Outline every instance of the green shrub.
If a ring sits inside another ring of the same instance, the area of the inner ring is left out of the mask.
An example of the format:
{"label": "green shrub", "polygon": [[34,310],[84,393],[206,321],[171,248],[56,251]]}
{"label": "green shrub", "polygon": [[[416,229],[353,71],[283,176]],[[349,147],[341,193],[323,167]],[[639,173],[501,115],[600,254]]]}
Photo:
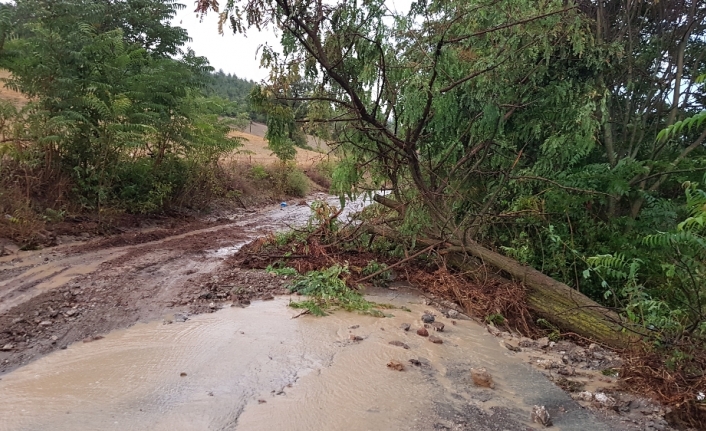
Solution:
{"label": "green shrub", "polygon": [[256,164],[251,167],[250,172],[250,176],[254,179],[260,181],[264,180],[270,177],[269,173],[267,171],[264,166],[260,164]]}
{"label": "green shrub", "polygon": [[290,290],[309,297],[306,301],[290,302],[290,307],[307,309],[310,313],[319,316],[325,316],[330,310],[341,309],[348,311],[357,311],[363,314],[368,314],[383,317],[383,313],[374,307],[389,308],[391,307],[373,303],[364,299],[361,294],[348,287],[342,277],[349,273],[347,266],[335,265],[319,271],[310,271],[306,275],[298,277],[290,287]]}
{"label": "green shrub", "polygon": [[380,263],[375,260],[371,260],[362,271],[363,276],[369,276],[378,272],[381,272],[371,279],[371,281],[375,286],[382,287],[386,287],[389,283],[392,278],[392,270],[388,269],[386,263]]}
{"label": "green shrub", "polygon": [[309,181],[302,171],[296,168],[295,168],[288,171],[286,175],[285,193],[292,196],[301,197],[305,197],[309,193],[310,189]]}

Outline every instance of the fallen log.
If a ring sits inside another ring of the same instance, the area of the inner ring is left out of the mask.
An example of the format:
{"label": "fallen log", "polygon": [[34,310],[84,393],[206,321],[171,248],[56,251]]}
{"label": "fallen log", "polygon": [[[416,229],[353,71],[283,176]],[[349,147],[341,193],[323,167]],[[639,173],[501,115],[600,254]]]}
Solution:
{"label": "fallen log", "polygon": [[[533,314],[548,321],[562,330],[573,333],[617,349],[626,348],[631,343],[639,340],[641,332],[636,328],[630,327],[618,314],[594,301],[571,287],[515,260],[488,249],[476,243],[462,244],[458,241],[451,240],[439,249],[441,253],[459,255],[455,263],[468,262],[460,257],[470,255],[491,266],[496,268],[511,278],[522,283],[527,289],[528,306]],[[401,239],[400,235],[388,228],[380,226],[369,226],[368,230],[372,233],[394,239]],[[426,247],[441,242],[437,239],[417,238],[417,244]]]}
{"label": "fallen log", "polygon": [[628,344],[638,340],[636,328],[631,328],[618,314],[594,301],[573,288],[550,277],[531,267],[521,264],[515,260],[488,249],[476,243],[469,243],[464,246],[456,245],[447,248],[447,252],[466,253],[476,257],[484,263],[496,268],[527,287],[528,308],[538,317],[543,318],[565,331],[572,332],[615,348],[626,348]]}

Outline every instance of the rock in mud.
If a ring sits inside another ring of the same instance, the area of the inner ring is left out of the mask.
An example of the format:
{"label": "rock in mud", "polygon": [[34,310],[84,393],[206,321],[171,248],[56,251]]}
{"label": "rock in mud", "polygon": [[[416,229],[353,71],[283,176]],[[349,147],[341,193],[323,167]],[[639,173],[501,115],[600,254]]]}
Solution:
{"label": "rock in mud", "polygon": [[353,325],[348,328],[350,329],[357,329],[361,326],[359,325]]}
{"label": "rock in mud", "polygon": [[559,369],[558,372],[560,375],[569,376],[574,376],[575,374],[575,370],[574,368],[570,366],[566,366]]}
{"label": "rock in mud", "polygon": [[422,327],[417,330],[417,334],[425,337],[429,335],[427,329]]}
{"label": "rock in mud", "polygon": [[592,393],[588,391],[582,391],[582,392],[571,394],[572,398],[573,398],[580,401],[584,401],[588,402],[593,401],[593,393]]}
{"label": "rock in mud", "polygon": [[57,342],[58,338],[56,335],[52,335],[50,338],[53,345],[54,344]]}
{"label": "rock in mud", "polygon": [[535,405],[532,410],[531,417],[532,422],[537,423],[546,427],[552,426],[552,421],[549,414],[544,406],[537,406]]}
{"label": "rock in mud", "polygon": [[540,348],[544,349],[548,347],[549,347],[550,342],[548,338],[546,337],[544,337],[537,340],[537,347]]}
{"label": "rock in mud", "polygon": [[437,344],[443,344],[443,340],[440,338],[436,336],[432,335],[430,335],[428,339],[429,339],[430,342]]}
{"label": "rock in mud", "polygon": [[3,346],[1,350],[4,351],[9,351],[14,349],[14,345],[12,343],[8,343]]}
{"label": "rock in mud", "polygon": [[603,393],[595,393],[594,395],[594,399],[601,404],[607,407],[613,407],[616,403],[615,399]]}
{"label": "rock in mud", "polygon": [[395,341],[390,341],[389,344],[392,345],[404,348],[405,349],[409,349],[409,346],[406,344],[400,341],[394,340]]}
{"label": "rock in mud", "polygon": [[262,399],[259,399],[258,402],[259,404],[263,404],[266,403],[266,400]]}
{"label": "rock in mud", "polygon": [[401,325],[401,329],[405,331],[409,331],[409,330],[411,326],[409,323],[402,323]]}
{"label": "rock in mud", "polygon": [[420,360],[414,359],[409,359],[409,362],[413,365],[417,366],[421,366],[423,365]]}
{"label": "rock in mud", "polygon": [[513,344],[506,341],[502,344],[509,350],[515,352],[521,352],[521,348]]}
{"label": "rock in mud", "polygon": [[78,312],[76,309],[70,309],[64,313],[67,317],[71,317],[75,316]]}
{"label": "rock in mud", "polygon": [[39,324],[39,326],[44,326],[44,327],[53,325],[51,321],[41,321]]}
{"label": "rock in mud", "polygon": [[363,340],[363,337],[351,334],[349,337],[351,341],[358,342]]}
{"label": "rock in mud", "polygon": [[473,382],[476,386],[489,388],[494,389],[495,385],[491,375],[485,368],[471,368],[471,377]]}
{"label": "rock in mud", "polygon": [[423,314],[421,318],[422,322],[426,324],[430,324],[434,322],[435,319],[433,315],[429,314]]}
{"label": "rock in mud", "polygon": [[187,373],[185,372],[181,372],[180,375],[180,377],[186,377],[187,375]]}
{"label": "rock in mud", "polygon": [[448,312],[448,317],[453,318],[457,318],[459,314],[458,311],[451,309]]}
{"label": "rock in mud", "polygon": [[405,370],[405,366],[400,362],[396,360],[391,360],[391,361],[387,363],[387,367],[393,370],[399,371],[403,371]]}
{"label": "rock in mud", "polygon": [[443,332],[444,330],[445,325],[443,323],[439,322],[435,322],[431,323],[431,326],[434,330],[439,332]]}
{"label": "rock in mud", "polygon": [[214,302],[210,302],[212,303],[209,303],[209,308],[213,310],[216,309],[216,304]]}

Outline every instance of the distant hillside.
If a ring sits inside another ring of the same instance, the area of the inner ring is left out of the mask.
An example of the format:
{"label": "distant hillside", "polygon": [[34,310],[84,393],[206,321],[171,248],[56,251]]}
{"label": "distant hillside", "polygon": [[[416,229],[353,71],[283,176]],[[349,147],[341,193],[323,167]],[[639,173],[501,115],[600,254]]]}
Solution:
{"label": "distant hillside", "polygon": [[227,115],[235,117],[241,114],[245,114],[253,120],[264,122],[266,118],[261,114],[256,113],[251,109],[249,96],[256,83],[250,80],[242,79],[233,74],[227,74],[220,70],[212,74],[212,81],[209,88],[209,93],[227,100],[232,103],[231,107],[227,111]]}
{"label": "distant hillside", "polygon": [[[267,126],[264,124],[255,121],[251,121],[249,125],[243,129],[243,133],[255,136],[262,138],[266,135],[267,131]],[[327,153],[331,150],[324,140],[310,135],[306,135],[307,143],[315,152]],[[299,147],[297,150],[300,151]]]}
{"label": "distant hillside", "polygon": [[255,82],[250,80],[242,79],[233,74],[227,74],[220,70],[212,74],[213,81],[210,87],[214,94],[234,102],[247,102],[250,93],[255,85]]}

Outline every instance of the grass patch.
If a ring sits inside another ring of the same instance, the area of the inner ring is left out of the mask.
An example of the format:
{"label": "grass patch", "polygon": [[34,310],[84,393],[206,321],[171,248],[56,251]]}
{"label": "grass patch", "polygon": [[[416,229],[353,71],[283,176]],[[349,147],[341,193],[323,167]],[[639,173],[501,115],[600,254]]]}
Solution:
{"label": "grass patch", "polygon": [[274,274],[280,276],[284,276],[297,275],[299,274],[297,270],[293,268],[285,266],[277,265],[274,266],[270,263],[265,270],[267,273]]}

